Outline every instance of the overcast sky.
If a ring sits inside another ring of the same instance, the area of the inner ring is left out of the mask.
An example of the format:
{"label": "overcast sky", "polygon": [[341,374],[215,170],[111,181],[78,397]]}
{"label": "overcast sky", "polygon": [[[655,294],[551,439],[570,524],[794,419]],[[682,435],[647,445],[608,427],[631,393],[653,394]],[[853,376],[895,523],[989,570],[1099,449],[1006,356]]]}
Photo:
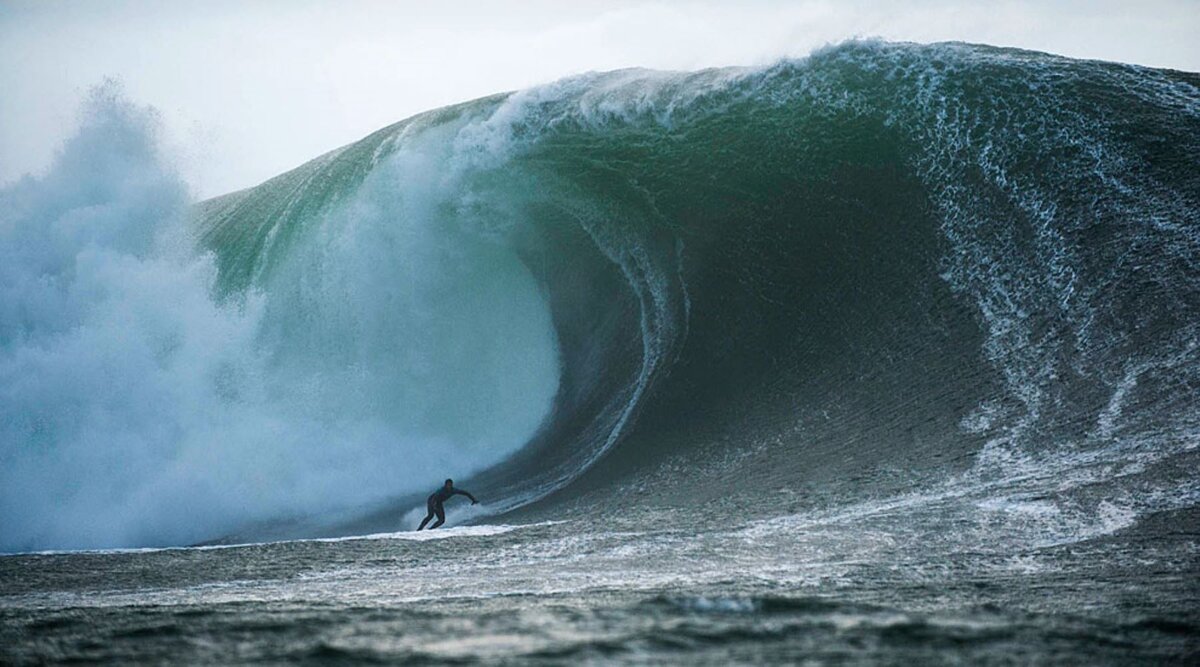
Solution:
{"label": "overcast sky", "polygon": [[668,2],[575,0],[558,2],[327,2],[291,0],[277,2],[102,0],[0,2],[0,183],[46,168],[59,144],[73,128],[79,102],[88,89],[108,77],[121,79],[131,99],[160,109],[168,141],[198,195],[209,196],[249,186],[414,113],[495,92],[524,87],[580,72],[634,66],[675,69],[764,63],[785,56],[802,56],[819,46],[857,36],[922,42],[956,40],[1029,48],[1073,56],[1200,71],[1200,0],[947,2],[943,0]]}

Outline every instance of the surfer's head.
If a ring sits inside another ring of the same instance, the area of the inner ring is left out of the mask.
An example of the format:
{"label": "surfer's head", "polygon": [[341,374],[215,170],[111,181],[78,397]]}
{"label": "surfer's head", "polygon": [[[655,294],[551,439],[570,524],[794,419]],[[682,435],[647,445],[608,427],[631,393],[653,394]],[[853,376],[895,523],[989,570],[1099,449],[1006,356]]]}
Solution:
{"label": "surfer's head", "polygon": [[446,488],[451,488],[453,485],[453,480],[448,478],[449,479],[446,479],[444,484]]}

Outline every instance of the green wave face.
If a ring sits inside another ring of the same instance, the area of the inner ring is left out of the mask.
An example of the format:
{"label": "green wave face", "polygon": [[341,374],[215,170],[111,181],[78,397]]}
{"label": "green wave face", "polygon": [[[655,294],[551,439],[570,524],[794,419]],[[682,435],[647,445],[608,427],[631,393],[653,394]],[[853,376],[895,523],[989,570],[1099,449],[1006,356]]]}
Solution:
{"label": "green wave face", "polygon": [[[200,226],[204,243],[215,251],[220,270],[219,291],[225,300],[261,299],[263,312],[257,342],[266,357],[264,390],[294,418],[316,419],[331,438],[329,450],[350,467],[387,465],[390,481],[373,492],[376,501],[422,490],[448,476],[465,476],[504,461],[533,437],[551,410],[560,377],[558,343],[545,290],[522,259],[509,233],[512,220],[475,210],[467,193],[470,170],[456,164],[455,138],[488,107],[486,102],[401,123],[254,189],[202,204]],[[370,425],[372,445],[362,448],[361,426]]]}

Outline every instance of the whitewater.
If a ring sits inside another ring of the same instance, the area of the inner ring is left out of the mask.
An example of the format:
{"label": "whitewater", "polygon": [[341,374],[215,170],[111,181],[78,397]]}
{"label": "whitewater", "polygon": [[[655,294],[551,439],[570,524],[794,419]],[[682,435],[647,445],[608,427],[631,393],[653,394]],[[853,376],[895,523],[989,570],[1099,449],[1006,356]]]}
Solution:
{"label": "whitewater", "polygon": [[[129,101],[115,83],[97,87],[51,169],[0,189],[0,605],[0,659],[15,663],[65,660],[229,662],[294,661],[756,663],[765,661],[1191,663],[1200,644],[1200,75],[978,45],[853,41],[763,67],[590,73],[427,112],[392,125],[252,188],[196,202],[162,146],[155,112]],[[427,495],[449,475],[483,502],[448,506],[448,529],[414,534]]]}

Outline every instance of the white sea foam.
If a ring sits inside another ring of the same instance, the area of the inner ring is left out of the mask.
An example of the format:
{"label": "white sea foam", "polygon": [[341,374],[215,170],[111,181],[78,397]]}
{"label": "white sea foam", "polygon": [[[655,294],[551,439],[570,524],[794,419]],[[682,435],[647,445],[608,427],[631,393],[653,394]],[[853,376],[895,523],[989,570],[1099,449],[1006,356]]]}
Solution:
{"label": "white sea foam", "polygon": [[395,540],[420,542],[459,538],[486,537],[504,534],[521,529],[548,526],[564,523],[564,521],[546,521],[532,524],[487,524],[463,526],[447,526],[434,530],[413,530],[322,538],[307,538],[303,539],[190,546],[148,547],[101,549],[59,550],[45,550],[0,555],[1,556],[84,554],[132,554],[183,551],[204,551],[253,548],[282,544],[325,543]]}

